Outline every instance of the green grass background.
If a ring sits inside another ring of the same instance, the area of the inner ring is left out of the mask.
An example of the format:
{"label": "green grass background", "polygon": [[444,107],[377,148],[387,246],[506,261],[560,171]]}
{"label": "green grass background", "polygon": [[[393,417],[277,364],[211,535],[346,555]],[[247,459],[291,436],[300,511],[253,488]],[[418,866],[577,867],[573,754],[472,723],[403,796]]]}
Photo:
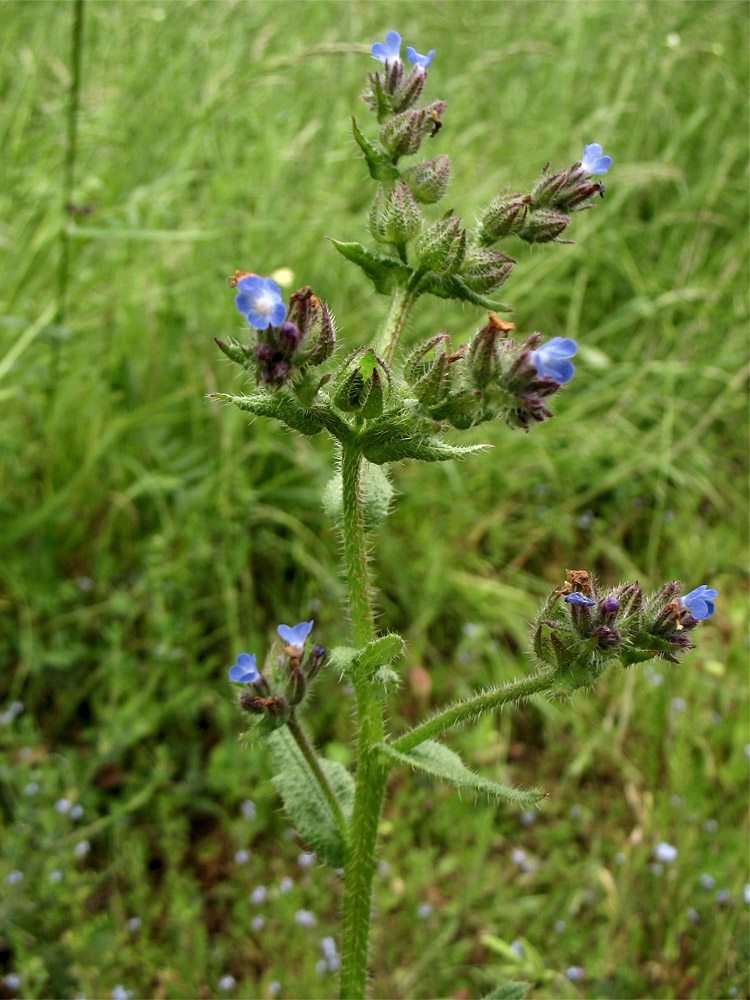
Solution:
{"label": "green grass background", "polygon": [[[347,640],[335,536],[318,503],[331,469],[332,448],[206,402],[206,393],[242,387],[211,339],[242,332],[225,278],[237,267],[267,274],[287,266],[332,306],[344,345],[364,345],[375,335],[386,305],[324,239],[360,239],[372,191],[348,128],[351,113],[372,128],[360,97],[372,42],[394,27],[420,51],[437,50],[425,93],[449,104],[431,153],[450,151],[454,173],[447,201],[469,220],[505,185],[527,190],[546,161],[565,167],[593,140],[614,157],[604,201],[574,221],[575,246],[512,247],[520,263],[503,291],[519,330],[578,339],[577,375],[558,402],[555,419],[526,436],[486,425],[462,438],[491,441],[492,453],[457,465],[396,467],[397,507],[378,540],[375,558],[382,622],[408,639],[402,691],[388,702],[392,732],[458,695],[528,670],[526,625],[540,598],[572,568],[593,567],[607,581],[708,583],[721,591],[716,612],[682,667],[608,673],[595,691],[566,703],[541,701],[453,736],[450,743],[486,774],[551,792],[533,821],[408,774],[394,774],[385,803],[371,955],[373,997],[479,997],[507,975],[533,982],[532,997],[748,997],[747,852],[747,315],[748,5],[738,2],[86,2],[75,201],[91,213],[67,217],[63,187],[73,4],[13,1],[0,7],[0,477],[0,707],[21,700],[24,712],[0,727],[0,975],[20,974],[19,996],[108,997],[117,983],[141,997],[217,997],[222,975],[237,979],[227,996],[266,997],[276,979],[284,997],[333,997],[335,976],[314,971],[323,935],[338,937],[341,881],[320,866],[302,869],[261,748],[247,749],[225,672],[239,650],[265,651],[277,622],[316,617],[316,638],[329,646]],[[351,705],[336,676],[323,675],[306,718],[324,753],[351,762]],[[407,339],[447,330],[459,344],[483,321],[480,310],[426,299],[418,305]],[[63,226],[72,249],[66,314],[59,320],[58,267]],[[650,868],[658,841],[675,844],[679,857],[659,874]],[[53,808],[61,796],[84,807],[77,821]],[[293,922],[300,907],[316,914],[312,931]],[[526,851],[528,871],[511,862],[514,847]],[[259,884],[269,888],[264,905],[248,901]],[[240,811],[246,797],[257,805],[251,822]],[[585,978],[570,982],[567,967],[582,966]]]}

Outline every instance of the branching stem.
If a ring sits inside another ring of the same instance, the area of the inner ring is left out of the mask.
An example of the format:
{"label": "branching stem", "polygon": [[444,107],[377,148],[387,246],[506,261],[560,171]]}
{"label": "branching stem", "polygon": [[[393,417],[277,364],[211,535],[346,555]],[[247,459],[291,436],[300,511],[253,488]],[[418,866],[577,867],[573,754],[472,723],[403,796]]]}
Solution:
{"label": "branching stem", "polygon": [[347,842],[349,835],[347,822],[338,799],[321,767],[318,757],[313,747],[310,743],[293,710],[287,724],[289,730],[315,778],[330,808],[334,820],[345,843]]}

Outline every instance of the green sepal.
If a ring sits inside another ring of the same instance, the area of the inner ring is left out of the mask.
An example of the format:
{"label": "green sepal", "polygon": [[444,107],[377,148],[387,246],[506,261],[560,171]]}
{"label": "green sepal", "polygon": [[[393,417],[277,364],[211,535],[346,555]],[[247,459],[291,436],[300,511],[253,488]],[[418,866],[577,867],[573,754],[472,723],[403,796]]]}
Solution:
{"label": "green sepal", "polygon": [[[336,823],[329,804],[288,728],[273,731],[267,738],[274,765],[279,770],[273,780],[281,795],[287,813],[302,837],[322,860],[333,868],[343,867],[347,858],[347,845]],[[340,804],[346,820],[350,820],[354,799],[354,779],[340,763],[320,758],[319,763]]]}
{"label": "green sepal", "polygon": [[518,982],[510,981],[499,985],[494,988],[491,993],[485,995],[484,1000],[522,1000],[530,988],[531,984],[524,982]]}
{"label": "green sepal", "polygon": [[397,284],[406,284],[411,276],[412,270],[399,259],[373,252],[356,242],[341,242],[329,237],[331,243],[345,258],[358,265],[373,282],[377,291],[382,294],[389,294]]}
{"label": "green sepal", "polygon": [[386,157],[373,146],[360,130],[354,117],[352,117],[352,129],[355,140],[364,154],[371,177],[376,180],[383,181],[393,181],[399,177],[399,171]]}
{"label": "green sepal", "polygon": [[398,633],[390,633],[372,640],[356,653],[354,660],[355,665],[365,673],[369,673],[381,665],[390,664],[403,653],[405,642]]}
{"label": "green sepal", "polygon": [[430,272],[420,281],[419,288],[420,292],[426,292],[442,298],[466,301],[484,308],[502,312],[513,312],[512,308],[505,303],[497,302],[479,293],[472,291],[458,275],[440,275]]}
{"label": "green sepal", "polygon": [[377,743],[377,749],[390,760],[405,764],[451,783],[460,790],[465,789],[485,793],[491,797],[526,806],[534,804],[544,798],[544,793],[537,789],[525,790],[513,788],[488,780],[469,769],[455,752],[433,740],[426,740],[414,748],[404,753],[398,751],[386,743]]}
{"label": "green sepal", "polygon": [[299,406],[292,397],[284,392],[273,394],[257,392],[246,396],[238,396],[221,393],[212,393],[209,398],[230,402],[240,409],[257,415],[276,419],[307,436],[313,436],[323,430],[323,423],[310,411]]}
{"label": "green sepal", "polygon": [[240,344],[233,340],[227,343],[218,338],[214,338],[215,342],[219,348],[230,360],[247,368],[250,363],[252,356],[250,352]]}

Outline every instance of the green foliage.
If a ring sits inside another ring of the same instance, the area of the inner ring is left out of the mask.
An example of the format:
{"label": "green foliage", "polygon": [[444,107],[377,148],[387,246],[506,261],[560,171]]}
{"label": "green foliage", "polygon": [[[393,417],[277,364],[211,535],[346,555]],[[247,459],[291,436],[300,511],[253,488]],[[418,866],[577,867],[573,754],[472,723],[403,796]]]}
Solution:
{"label": "green foliage", "polygon": [[484,997],[484,1000],[522,1000],[530,988],[530,984],[521,982],[507,982],[497,986],[497,987]]}
{"label": "green foliage", "polygon": [[[345,863],[347,846],[335,821],[330,807],[300,750],[286,727],[271,732],[266,738],[277,773],[273,779],[282,797],[286,811],[298,830],[324,862],[336,869]],[[320,764],[341,805],[346,819],[350,817],[354,796],[354,782],[347,769],[338,762],[322,759]]]}
{"label": "green foliage", "polygon": [[[520,263],[503,288],[518,327],[579,339],[578,373],[543,434],[520,436],[500,427],[469,432],[497,447],[485,460],[392,470],[399,497],[379,546],[380,622],[408,641],[404,690],[388,706],[396,735],[423,713],[525,670],[526,624],[575,556],[608,580],[713,582],[722,594],[716,613],[684,667],[609,673],[574,709],[543,700],[456,734],[456,749],[478,770],[511,769],[514,781],[556,789],[530,828],[479,796],[466,823],[466,803],[430,779],[394,771],[385,808],[376,897],[384,928],[374,938],[370,964],[381,996],[419,998],[488,992],[502,976],[483,934],[515,930],[541,950],[548,979],[529,976],[536,1000],[566,996],[705,997],[747,991],[747,913],[742,900],[747,734],[745,552],[736,535],[747,506],[746,176],[747,13],[736,3],[476,4],[420,4],[368,5],[286,4],[86,4],[75,216],[61,217],[60,171],[72,5],[15,3],[0,8],[3,102],[0,370],[0,635],[2,707],[19,698],[25,712],[0,731],[3,868],[25,876],[2,900],[2,974],[19,971],[24,996],[107,995],[118,982],[144,996],[218,995],[218,979],[231,971],[240,995],[264,995],[277,979],[288,996],[331,997],[334,979],[317,974],[318,943],[293,924],[300,906],[316,912],[319,935],[336,933],[339,881],[325,869],[300,870],[273,785],[250,777],[271,773],[266,754],[232,741],[241,726],[224,678],[238,650],[264,648],[275,623],[314,616],[327,645],[348,641],[333,612],[342,596],[331,529],[318,500],[331,466],[331,445],[205,400],[215,390],[248,391],[211,339],[246,338],[225,281],[238,265],[266,275],[283,266],[333,305],[350,344],[372,342],[384,303],[363,292],[361,275],[325,246],[325,235],[359,240],[373,191],[349,129],[373,41],[392,25],[415,45],[438,50],[427,84],[450,102],[433,150],[454,153],[450,200],[466,220],[507,185],[531,183],[542,163],[567,164],[587,141],[601,141],[616,159],[603,203],[575,220],[575,247],[503,245]],[[349,706],[328,669],[317,680],[308,724],[327,756],[351,765]],[[469,303],[457,307],[424,295],[414,310],[404,347],[447,329],[458,346],[485,320]],[[56,320],[56,274],[62,225],[72,233],[67,318]],[[659,877],[649,869],[660,840],[679,845],[679,859]],[[58,815],[53,804],[62,795],[84,804],[84,827]],[[697,880],[705,871],[732,894],[724,907]],[[269,886],[269,903],[259,911],[247,899],[256,884]],[[585,982],[571,985],[562,973],[573,962],[585,966]],[[508,857],[520,845],[535,867],[523,872]],[[250,794],[257,820],[243,821],[238,805]],[[71,850],[85,837],[93,847],[82,861]],[[274,889],[284,874],[296,881],[286,896]],[[263,933],[247,932],[257,914],[267,920]],[[434,907],[429,920],[415,916],[424,899]],[[251,850],[246,866],[232,861],[239,848]],[[632,45],[612,45],[626,28]]]}
{"label": "green foliage", "polygon": [[490,797],[520,805],[530,806],[544,798],[544,793],[535,789],[527,790],[517,789],[494,782],[484,778],[469,769],[455,752],[433,740],[426,740],[418,746],[404,753],[398,751],[388,744],[380,743],[378,748],[382,755],[388,759],[411,767],[447,781],[460,790],[464,789],[485,793]]}
{"label": "green foliage", "polygon": [[406,284],[411,276],[411,269],[398,259],[385,254],[379,253],[369,250],[357,242],[344,242],[331,238],[330,241],[339,253],[348,260],[358,265],[373,283],[377,292],[388,295],[398,284]]}
{"label": "green foliage", "polygon": [[[382,523],[388,514],[393,496],[393,487],[386,471],[377,465],[368,464],[362,478],[362,486],[365,521],[365,530],[371,531]],[[323,491],[323,505],[327,515],[335,524],[340,525],[342,506],[342,478],[340,473],[335,473]]]}

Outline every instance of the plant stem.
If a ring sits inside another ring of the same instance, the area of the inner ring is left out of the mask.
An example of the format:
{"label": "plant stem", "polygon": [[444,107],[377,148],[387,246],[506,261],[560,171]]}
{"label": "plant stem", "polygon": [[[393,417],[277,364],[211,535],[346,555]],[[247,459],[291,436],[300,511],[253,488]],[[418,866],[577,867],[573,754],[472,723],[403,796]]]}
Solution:
{"label": "plant stem", "polygon": [[[73,197],[78,143],[78,114],[80,98],[81,74],[81,63],[83,42],[84,0],[75,0],[71,33],[71,80],[68,95],[66,151],[63,174],[63,218],[67,219]],[[58,306],[56,320],[58,324],[64,322],[67,305],[67,291],[69,276],[69,264],[70,240],[66,220],[61,228],[61,242],[58,272]]]}
{"label": "plant stem", "polygon": [[501,687],[481,694],[453,706],[433,718],[409,731],[392,743],[393,748],[400,752],[407,752],[426,740],[434,737],[457,725],[476,718],[505,704],[517,702],[535,694],[552,689],[555,685],[555,678],[552,672],[542,671],[519,681],[512,682]]}
{"label": "plant stem", "polygon": [[415,282],[413,278],[408,285],[400,285],[395,288],[392,294],[390,307],[383,326],[375,353],[388,365],[392,364],[396,349],[411,308],[419,294],[415,288]]}
{"label": "plant stem", "polygon": [[290,732],[314,776],[330,808],[333,817],[345,842],[349,839],[348,825],[337,796],[331,787],[325,774],[315,751],[295,715],[293,710],[287,723]]}
{"label": "plant stem", "polygon": [[[361,673],[353,678],[356,695],[358,724],[357,761],[355,794],[350,830],[350,845],[345,874],[344,925],[342,952],[341,997],[347,1000],[360,1000],[365,997],[372,884],[378,823],[387,773],[372,748],[383,739],[383,709],[366,676]],[[362,458],[354,443],[342,448],[342,528],[351,620],[355,645],[359,648],[376,637],[367,567],[366,541],[361,491]]]}

